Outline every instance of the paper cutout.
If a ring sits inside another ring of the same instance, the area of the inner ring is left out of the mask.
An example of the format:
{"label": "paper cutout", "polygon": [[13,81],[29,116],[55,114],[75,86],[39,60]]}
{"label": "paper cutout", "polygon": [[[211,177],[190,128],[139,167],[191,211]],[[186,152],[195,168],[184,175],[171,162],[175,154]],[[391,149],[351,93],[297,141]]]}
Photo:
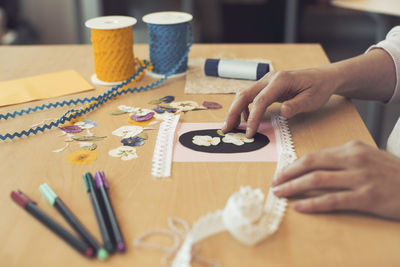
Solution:
{"label": "paper cutout", "polygon": [[94,87],[90,84],[74,70],[46,74],[24,78],[0,82],[0,106],[10,105],[51,98],[77,93],[94,89]]}
{"label": "paper cutout", "polygon": [[[213,129],[214,133],[212,134],[201,134],[204,135],[209,135],[215,137],[221,137],[216,130],[222,128],[223,124],[221,123],[182,123],[178,125],[177,133],[178,137],[174,151],[174,162],[276,162],[278,158],[276,139],[272,123],[268,122],[264,122],[259,125],[258,133],[269,137],[269,143],[261,148],[250,152],[232,153],[205,153],[188,148],[182,145],[178,140],[183,134],[194,131],[208,129]],[[239,129],[246,129],[245,124],[240,124]],[[222,143],[217,146],[212,146],[210,149],[214,150],[223,143]],[[243,149],[232,144],[224,144],[241,149]],[[208,147],[202,147],[206,149]],[[199,148],[201,147],[195,146]]]}
{"label": "paper cutout", "polygon": [[221,139],[217,132],[218,129],[206,129],[204,130],[199,130],[187,132],[183,134],[179,137],[179,142],[184,146],[195,151],[211,153],[242,153],[254,151],[262,148],[270,142],[268,137],[262,134],[258,133],[254,136],[254,140],[249,139],[245,138],[247,143],[246,144],[238,138],[235,137],[238,135],[229,135],[235,133],[240,133],[244,134],[246,132],[243,130],[234,130],[230,133],[226,135],[222,138],[222,142],[218,142],[218,145],[208,146],[202,145],[200,146],[193,142],[193,139],[197,136],[209,136],[212,140],[212,138],[216,138]]}

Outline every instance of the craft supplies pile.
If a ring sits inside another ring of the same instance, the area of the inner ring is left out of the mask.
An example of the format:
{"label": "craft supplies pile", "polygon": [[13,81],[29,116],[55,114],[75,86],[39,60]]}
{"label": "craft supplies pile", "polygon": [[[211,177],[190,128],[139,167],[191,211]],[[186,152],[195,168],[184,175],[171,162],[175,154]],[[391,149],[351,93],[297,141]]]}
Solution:
{"label": "craft supplies pile", "polygon": [[[195,101],[169,95],[155,99],[139,107],[128,104],[109,107],[106,113],[106,104],[127,94],[139,93],[155,89],[172,76],[181,77],[187,75],[187,86],[195,82],[189,82],[190,64],[188,57],[193,40],[191,25],[192,15],[180,12],[160,12],[145,15],[142,20],[148,25],[150,61],[134,58],[132,27],[138,22],[135,18],[120,16],[101,17],[88,20],[85,25],[91,29],[95,72],[91,78],[93,84],[112,87],[96,96],[53,102],[0,115],[0,119],[6,120],[44,110],[76,105],[81,106],[69,110],[56,119],[43,120],[27,130],[0,135],[1,141],[33,135],[57,127],[61,134],[56,138],[60,141],[50,150],[55,153],[65,153],[64,159],[70,164],[79,165],[96,164],[102,146],[109,147],[117,140],[119,145],[108,150],[110,163],[120,165],[134,164],[141,154],[141,150],[154,149],[148,144],[153,136],[152,131],[158,131],[153,157],[152,174],[155,178],[171,177],[174,147],[179,143],[187,149],[197,152],[223,155],[245,153],[250,159],[252,154],[267,146],[274,147],[270,150],[278,156],[276,174],[296,158],[286,119],[276,114],[271,114],[271,121],[267,123],[271,130],[271,135],[259,132],[252,138],[246,138],[244,130],[239,128],[225,134],[218,128],[206,128],[187,131],[176,137],[176,131],[188,112],[202,112],[212,114],[225,107],[214,101],[203,101],[201,105]],[[192,261],[202,261],[194,248],[199,241],[222,231],[228,231],[235,239],[247,245],[254,245],[276,232],[285,213],[286,199],[279,199],[269,190],[266,198],[262,190],[243,185],[238,191],[229,197],[224,208],[199,217],[192,227],[183,219],[177,218],[168,219],[171,230],[150,231],[138,236],[133,243],[136,247],[157,249],[166,252],[163,262],[176,266],[190,266]],[[91,201],[103,242],[102,246],[90,233],[92,229],[87,230],[55,192],[46,184],[40,185],[40,190],[51,205],[57,209],[80,237],[76,237],[39,209],[35,202],[20,191],[12,191],[11,198],[17,203],[80,253],[87,257],[95,257],[104,260],[115,251],[125,252],[126,246],[108,192],[110,187],[103,172],[96,172],[95,180],[89,172],[82,175],[84,184]],[[209,75],[214,83],[224,82],[225,78],[257,80],[273,68],[269,61],[208,59],[200,68],[202,75]],[[49,75],[50,80],[57,80],[61,75],[67,84],[70,77],[75,77],[71,84],[81,84],[69,92],[65,87],[50,97],[54,97],[94,89],[75,72]],[[108,114],[117,127],[102,135],[96,134],[102,123],[90,119],[89,112],[97,109],[101,115]],[[162,233],[174,238],[176,244],[171,249],[149,243],[146,239],[151,235]],[[13,95],[4,105],[27,102],[46,98],[42,93],[29,98]],[[146,74],[153,81],[145,86],[139,83]],[[28,78],[40,88],[43,77]],[[7,85],[13,86],[14,82]]]}

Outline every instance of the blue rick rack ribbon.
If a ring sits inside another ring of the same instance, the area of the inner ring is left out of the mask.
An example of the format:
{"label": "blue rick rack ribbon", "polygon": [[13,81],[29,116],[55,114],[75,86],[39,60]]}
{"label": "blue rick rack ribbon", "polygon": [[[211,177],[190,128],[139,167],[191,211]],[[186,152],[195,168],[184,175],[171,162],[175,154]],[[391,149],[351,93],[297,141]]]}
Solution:
{"label": "blue rick rack ribbon", "polygon": [[[8,112],[7,114],[0,114],[0,118],[5,120],[19,116],[21,116],[43,110],[80,104],[86,104],[78,109],[73,109],[69,110],[65,113],[57,120],[44,125],[12,133],[0,134],[0,140],[4,141],[8,139],[20,138],[24,136],[34,135],[39,132],[43,132],[47,129],[51,129],[57,127],[65,122],[85,114],[91,111],[112,99],[123,94],[134,93],[138,93],[154,89],[160,85],[172,75],[181,72],[183,67],[186,71],[188,55],[193,42],[193,36],[191,24],[189,22],[183,23],[186,27],[180,29],[186,30],[185,35],[189,34],[189,40],[187,41],[180,38],[176,39],[176,42],[184,42],[184,54],[177,60],[171,60],[177,64],[171,65],[171,61],[169,59],[167,65],[171,68],[164,75],[162,78],[150,84],[145,86],[122,89],[123,87],[127,85],[134,79],[143,72],[150,63],[150,62],[144,59],[144,64],[139,67],[138,71],[125,81],[111,88],[102,94],[88,98],[87,97],[54,102],[52,103],[40,105],[30,108],[12,112]],[[158,27],[154,24],[149,31],[150,36],[155,33],[159,36],[171,36],[171,34],[176,34],[176,27],[165,27],[165,25]],[[182,49],[182,44],[180,43],[175,46],[178,51]],[[179,55],[179,51],[178,53],[170,53],[172,54]],[[171,43],[169,47],[174,47]],[[154,41],[152,45],[157,43]]]}

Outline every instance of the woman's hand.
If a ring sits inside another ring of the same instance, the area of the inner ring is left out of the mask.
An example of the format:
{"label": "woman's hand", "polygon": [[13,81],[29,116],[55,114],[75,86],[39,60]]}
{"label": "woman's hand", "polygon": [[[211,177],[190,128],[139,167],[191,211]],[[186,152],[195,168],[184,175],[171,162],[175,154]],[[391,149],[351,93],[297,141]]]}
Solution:
{"label": "woman's hand", "polygon": [[275,195],[279,197],[290,197],[314,190],[327,189],[335,189],[339,191],[326,193],[320,196],[295,201],[293,205],[297,211],[309,213],[342,210],[349,210],[365,212],[392,219],[400,220],[400,158],[357,141],[352,141],[342,146],[323,150],[304,156],[285,169],[272,183]]}
{"label": "woman's hand", "polygon": [[[227,132],[238,126],[242,115],[247,123],[246,137],[250,138],[255,134],[263,114],[270,105],[275,102],[283,102],[281,109],[281,114],[288,118],[302,112],[308,112],[316,110],[325,104],[333,93],[353,98],[387,101],[392,97],[396,83],[396,70],[393,60],[390,55],[381,49],[374,49],[366,54],[346,60],[312,69],[293,71],[281,71],[268,73],[251,87],[238,93],[228,112],[222,132]],[[249,103],[254,103],[250,112],[248,107]]]}
{"label": "woman's hand", "polygon": [[[246,137],[250,138],[255,134],[263,114],[269,105],[275,102],[283,102],[281,109],[282,115],[288,118],[302,112],[308,112],[316,110],[325,104],[336,89],[336,83],[337,79],[334,79],[332,71],[327,71],[322,67],[317,69],[311,69],[296,71],[281,71],[268,73],[253,86],[238,93],[230,108],[222,131],[227,132],[240,125],[241,113],[247,123]],[[248,104],[253,103],[252,110],[249,112]]]}

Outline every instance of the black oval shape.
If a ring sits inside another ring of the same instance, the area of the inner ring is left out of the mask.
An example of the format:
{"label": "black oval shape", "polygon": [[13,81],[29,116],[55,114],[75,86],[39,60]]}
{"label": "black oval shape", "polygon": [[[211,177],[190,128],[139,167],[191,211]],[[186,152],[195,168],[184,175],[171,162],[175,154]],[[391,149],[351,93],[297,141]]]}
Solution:
{"label": "black oval shape", "polygon": [[[230,143],[224,143],[222,140],[223,136],[218,135],[217,130],[219,129],[206,129],[204,130],[199,130],[187,132],[183,134],[179,137],[179,142],[184,146],[190,149],[201,152],[214,153],[241,153],[254,151],[259,149],[267,145],[270,141],[268,137],[260,133],[256,133],[254,137],[254,142],[250,143],[246,143],[242,146],[238,146]],[[213,137],[221,137],[221,142],[216,146],[198,146],[192,142],[194,135],[207,135]],[[245,130],[237,129],[230,131],[234,133],[240,132],[245,133]]]}

